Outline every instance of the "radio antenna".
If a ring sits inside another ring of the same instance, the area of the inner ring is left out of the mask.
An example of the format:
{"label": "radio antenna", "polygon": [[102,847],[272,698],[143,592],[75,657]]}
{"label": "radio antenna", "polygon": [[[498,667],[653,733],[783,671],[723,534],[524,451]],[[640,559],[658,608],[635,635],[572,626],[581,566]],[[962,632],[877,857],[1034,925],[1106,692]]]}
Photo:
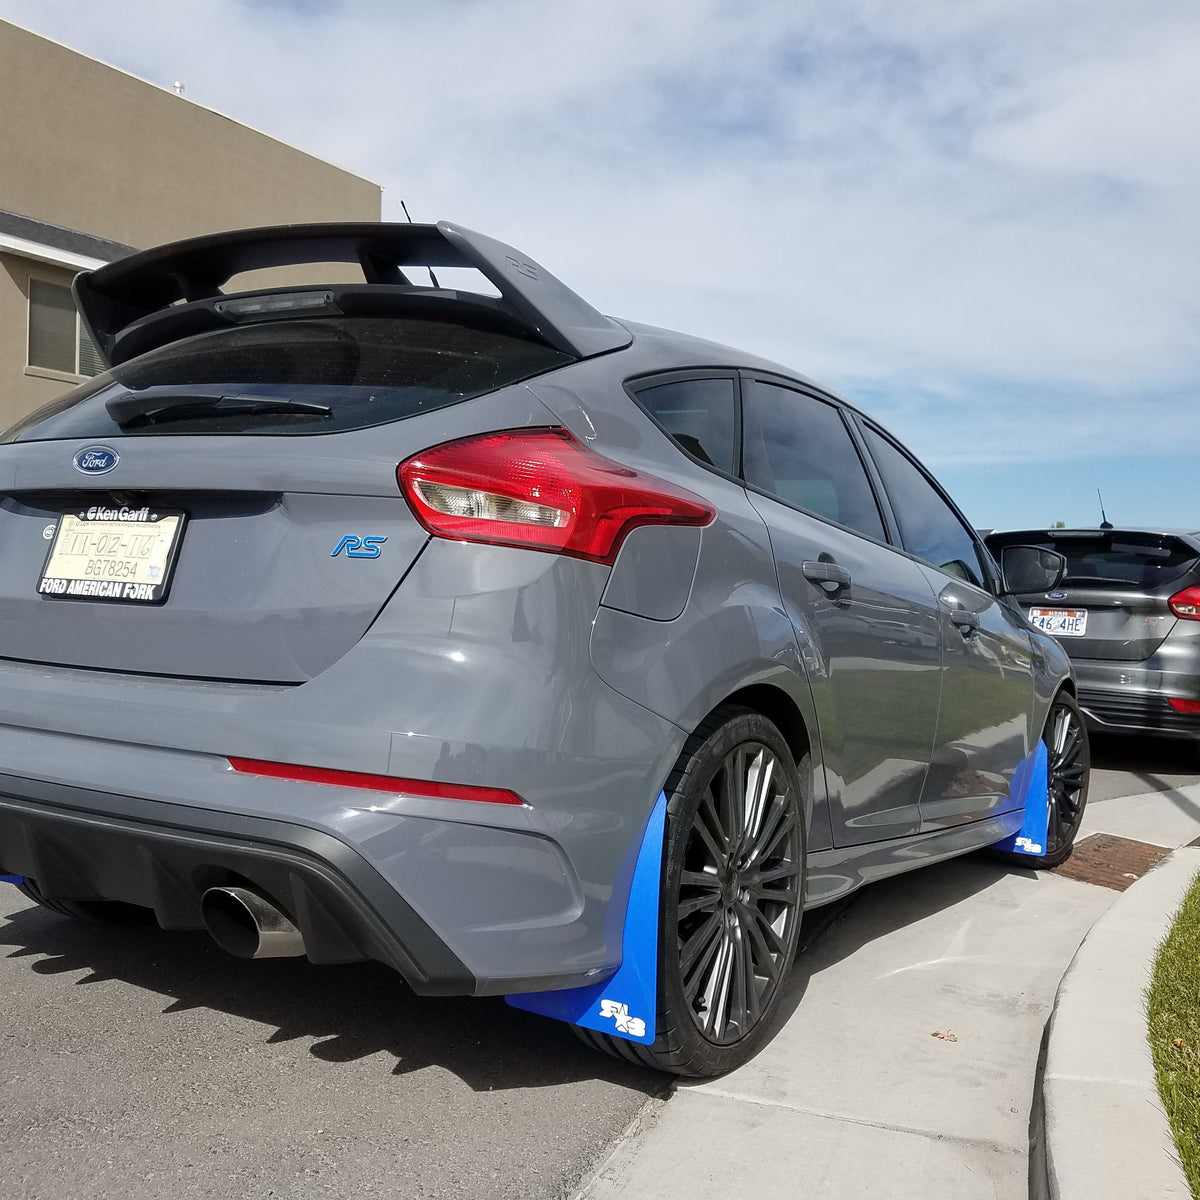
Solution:
{"label": "radio antenna", "polygon": [[[427,271],[430,277],[432,284],[436,289],[440,287],[432,267],[427,266]],[[406,205],[405,201],[401,198],[400,205],[409,224],[412,224],[413,222]]]}
{"label": "radio antenna", "polygon": [[1109,530],[1114,527],[1107,519],[1105,512],[1101,490],[1097,487],[1097,493],[1100,505],[1102,521],[1099,528]]}

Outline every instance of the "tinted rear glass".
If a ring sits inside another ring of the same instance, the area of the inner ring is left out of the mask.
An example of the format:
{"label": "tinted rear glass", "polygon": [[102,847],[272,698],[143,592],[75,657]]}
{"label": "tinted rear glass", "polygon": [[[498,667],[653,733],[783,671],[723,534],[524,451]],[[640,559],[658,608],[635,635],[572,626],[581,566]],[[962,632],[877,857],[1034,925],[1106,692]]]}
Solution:
{"label": "tinted rear glass", "polygon": [[1174,581],[1198,558],[1197,551],[1179,538],[1163,534],[1098,531],[1091,533],[1058,537],[1022,535],[993,536],[988,543],[998,553],[1000,547],[1011,544],[1034,545],[1057,551],[1067,559],[1067,573],[1063,581],[1066,586],[1111,586],[1149,590]]}
{"label": "tinted rear glass", "polygon": [[[3,441],[195,434],[308,435],[371,427],[448,406],[567,364],[571,357],[546,345],[501,332],[449,322],[390,318],[296,319],[218,330],[176,342],[111,369],[32,413],[3,434]],[[121,402],[132,396],[151,413],[121,426],[107,407],[111,402],[120,417]]]}

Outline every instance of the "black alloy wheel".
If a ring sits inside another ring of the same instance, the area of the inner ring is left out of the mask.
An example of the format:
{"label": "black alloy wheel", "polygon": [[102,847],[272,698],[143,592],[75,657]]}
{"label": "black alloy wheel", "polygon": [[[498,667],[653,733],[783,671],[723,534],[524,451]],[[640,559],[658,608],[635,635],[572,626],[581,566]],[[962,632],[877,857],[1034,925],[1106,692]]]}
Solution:
{"label": "black alloy wheel", "polygon": [[1090,749],[1084,719],[1075,701],[1065,693],[1057,698],[1051,709],[1042,740],[1048,752],[1048,793],[1049,813],[1046,858],[1062,862],[1069,855],[1081,822],[1086,802],[1090,771]]}
{"label": "black alloy wheel", "polygon": [[1044,855],[1031,855],[1002,851],[998,856],[1015,865],[1036,869],[1057,867],[1070,856],[1085,811],[1090,773],[1090,747],[1085,722],[1077,703],[1069,693],[1061,692],[1050,708],[1041,740],[1047,749],[1048,767],[1048,823]]}
{"label": "black alloy wheel", "polygon": [[752,1056],[769,1032],[798,943],[806,876],[805,860],[810,760],[805,754],[799,770],[781,733],[764,715],[736,706],[718,708],[691,736],[667,785],[668,811],[659,940],[658,1017],[655,1042],[649,1047],[604,1034],[580,1031],[586,1042],[625,1058],[681,1075],[710,1076],[726,1073]]}

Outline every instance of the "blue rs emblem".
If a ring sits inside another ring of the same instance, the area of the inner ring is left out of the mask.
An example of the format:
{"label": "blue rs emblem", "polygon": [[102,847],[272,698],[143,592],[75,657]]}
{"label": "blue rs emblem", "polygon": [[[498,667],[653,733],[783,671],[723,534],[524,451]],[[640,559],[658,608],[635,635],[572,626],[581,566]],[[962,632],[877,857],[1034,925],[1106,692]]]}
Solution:
{"label": "blue rs emblem", "polygon": [[345,535],[338,544],[330,556],[337,557],[344,549],[347,557],[360,558],[379,558],[381,551],[380,547],[387,540],[387,536],[376,536],[360,537],[352,535]]}

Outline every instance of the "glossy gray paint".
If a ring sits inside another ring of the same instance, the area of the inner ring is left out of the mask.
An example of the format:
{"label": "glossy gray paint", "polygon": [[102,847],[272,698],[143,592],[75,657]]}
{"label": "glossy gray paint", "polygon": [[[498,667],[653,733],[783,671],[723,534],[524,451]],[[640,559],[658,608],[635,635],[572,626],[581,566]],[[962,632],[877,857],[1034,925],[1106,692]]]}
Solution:
{"label": "glossy gray paint", "polygon": [[[342,844],[399,894],[423,928],[468,975],[438,980],[436,963],[419,963],[414,985],[487,993],[570,986],[616,967],[628,880],[648,815],[690,731],[730,697],[768,713],[813,773],[810,904],[827,901],[866,881],[999,840],[1021,824],[1006,791],[1014,768],[1039,734],[1054,691],[1070,682],[1066,657],[1007,601],[954,580],[905,552],[761,495],[687,457],[627,395],[624,382],[683,367],[788,372],[735,350],[630,324],[631,343],[520,385],[395,424],[317,437],[166,437],[120,439],[121,464],[99,484],[83,484],[70,463],[82,441],[25,442],[0,448],[0,757],[10,778],[33,781],[47,810],[79,804],[100,821],[106,809],[166,805],[208,827],[221,816],[305,828]],[[713,504],[717,517],[704,529],[648,527],[629,536],[613,568],[550,554],[429,538],[413,518],[396,485],[396,463],[426,447],[482,431],[560,425],[609,459],[684,487]],[[169,603],[157,609],[46,600],[32,593],[52,515],[115,489],[188,509],[190,518]],[[233,772],[229,755],[512,790],[527,803],[512,807],[290,782]],[[847,599],[835,602],[798,567],[831,554],[855,579]],[[344,533],[387,536],[378,560],[332,557]],[[80,862],[77,877],[103,896],[104,870]],[[965,610],[978,619],[969,640],[952,618]],[[185,897],[172,921],[200,925]],[[928,723],[901,719],[924,709]]]}

